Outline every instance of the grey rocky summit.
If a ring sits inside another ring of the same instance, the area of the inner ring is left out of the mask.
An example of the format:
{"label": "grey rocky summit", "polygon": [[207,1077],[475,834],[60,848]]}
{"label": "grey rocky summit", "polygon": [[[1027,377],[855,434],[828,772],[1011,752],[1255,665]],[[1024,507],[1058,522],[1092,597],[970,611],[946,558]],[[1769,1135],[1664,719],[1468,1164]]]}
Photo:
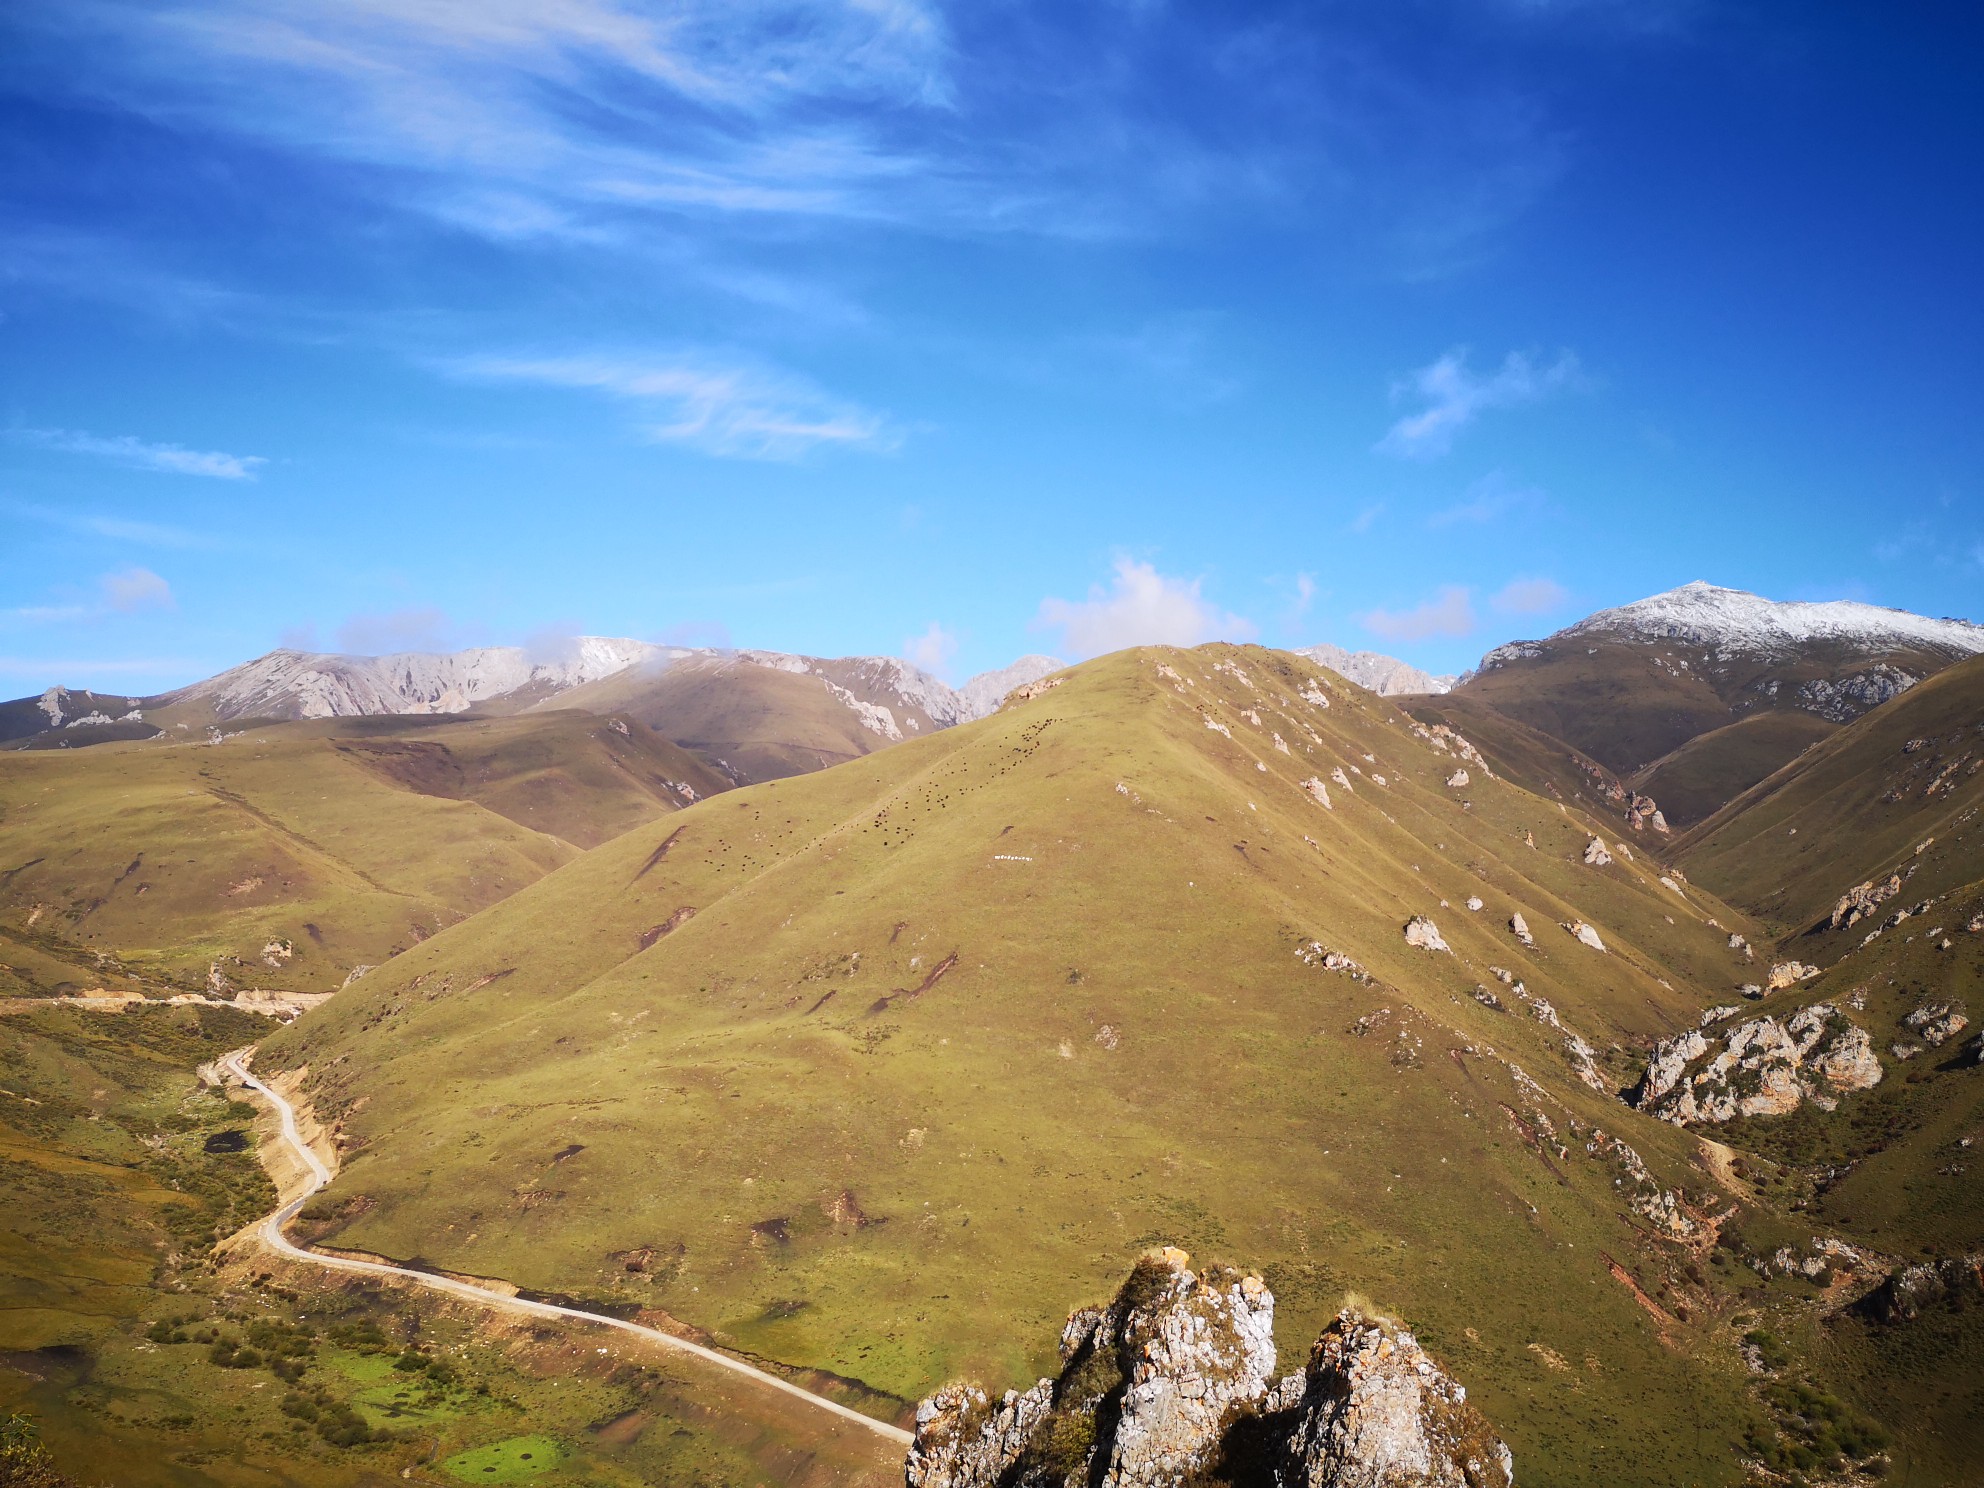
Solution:
{"label": "grey rocky summit", "polygon": [[1194,1273],[1184,1252],[1167,1249],[1140,1262],[1109,1307],[1077,1310],[1062,1333],[1060,1374],[995,1402],[974,1385],[951,1384],[920,1403],[905,1475],[909,1488],[1163,1488],[1223,1484],[1286,1488],[1513,1488],[1511,1454],[1455,1383],[1401,1326],[1347,1310],[1325,1329],[1303,1370],[1274,1380],[1273,1296],[1261,1278],[1222,1267]]}

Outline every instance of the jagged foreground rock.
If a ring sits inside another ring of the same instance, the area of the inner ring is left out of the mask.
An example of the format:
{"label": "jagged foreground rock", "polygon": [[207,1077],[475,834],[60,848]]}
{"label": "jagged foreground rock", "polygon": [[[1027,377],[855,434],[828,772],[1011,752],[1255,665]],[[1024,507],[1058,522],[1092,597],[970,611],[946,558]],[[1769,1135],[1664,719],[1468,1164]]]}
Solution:
{"label": "jagged foreground rock", "polygon": [[1513,1488],[1511,1454],[1455,1383],[1400,1326],[1346,1310],[1319,1337],[1305,1369],[1274,1381],[1273,1295],[1260,1278],[1218,1266],[1195,1274],[1182,1251],[1168,1250],[1140,1262],[1108,1308],[1075,1311],[1062,1334],[1060,1375],[994,1403],[976,1385],[950,1384],[920,1403],[905,1475],[909,1488],[1038,1488],[1098,1484],[1105,1488],[1167,1488],[1221,1484],[1285,1488]]}

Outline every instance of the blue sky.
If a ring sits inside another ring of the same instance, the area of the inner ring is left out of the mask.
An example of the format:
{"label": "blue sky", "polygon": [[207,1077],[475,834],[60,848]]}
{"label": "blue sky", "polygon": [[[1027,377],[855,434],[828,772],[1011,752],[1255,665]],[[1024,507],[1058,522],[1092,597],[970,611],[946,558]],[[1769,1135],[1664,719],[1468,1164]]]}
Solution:
{"label": "blue sky", "polygon": [[1979,294],[1984,27],[1969,6],[1723,5],[1711,0],[1381,0],[1281,5],[895,0],[21,0],[0,14],[0,695],[67,685],[156,692],[281,644],[372,651],[618,634],[832,653],[904,653],[955,679],[1034,649],[1074,656],[1142,639],[1328,640],[1454,671],[1495,643],[1699,577],[1786,598],[1850,597],[1984,620],[1984,295]]}

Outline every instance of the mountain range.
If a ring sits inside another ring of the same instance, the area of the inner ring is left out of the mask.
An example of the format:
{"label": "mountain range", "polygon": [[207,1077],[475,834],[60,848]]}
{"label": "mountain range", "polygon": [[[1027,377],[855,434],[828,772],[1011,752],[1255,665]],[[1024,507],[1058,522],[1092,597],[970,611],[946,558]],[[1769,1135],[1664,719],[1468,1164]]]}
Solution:
{"label": "mountain range", "polygon": [[[0,1240],[0,1284],[38,1309],[15,1349],[80,1348],[89,1364],[52,1419],[127,1433],[132,1487],[232,1488],[211,1463],[231,1450],[266,1481],[340,1485],[548,1451],[581,1481],[892,1481],[783,1447],[721,1470],[665,1455],[758,1439],[735,1400],[686,1408],[586,1347],[452,1338],[447,1369],[490,1382],[526,1354],[584,1401],[532,1427],[514,1381],[344,1458],[288,1422],[379,1408],[352,1324],[260,1394],[210,1338],[361,1310],[399,1349],[443,1326],[241,1248],[209,1254],[111,1198],[105,1152],[203,1195],[227,1191],[175,1132],[205,1133],[160,1053],[258,1045],[254,1068],[300,1104],[336,1177],[297,1218],[296,1241],[489,1283],[699,1339],[921,1432],[937,1401],[980,1401],[943,1428],[975,1442],[1017,1412],[998,1482],[1062,1483],[1132,1419],[1125,1392],[1158,1385],[1131,1351],[1089,1356],[1100,1318],[1147,1308],[1151,1253],[1253,1297],[1252,1348],[1293,1358],[1352,1319],[1456,1383],[1528,1485],[1966,1484],[1984,1447],[1984,1216],[1975,1181],[1984,1086],[1984,628],[1851,604],[1781,604],[1697,583],[1492,652],[1447,692],[1353,657],[1229,645],[1133,648],[1072,666],[1036,657],[953,690],[900,662],[586,644],[553,661],[503,651],[371,660],[278,654],[138,707],[155,737],[0,754],[0,1000],[25,1010],[66,994],[322,1000],[287,1024],[155,1032],[144,1070],[55,1009],[0,1018],[0,1139],[72,1188],[21,1206]],[[68,1300],[77,1242],[35,1240],[55,1223],[129,1236],[140,1256],[191,1256],[150,1301]],[[1249,1486],[1243,1421],[1236,1453],[1193,1481]],[[1175,1389],[1205,1399],[1181,1341]]]}

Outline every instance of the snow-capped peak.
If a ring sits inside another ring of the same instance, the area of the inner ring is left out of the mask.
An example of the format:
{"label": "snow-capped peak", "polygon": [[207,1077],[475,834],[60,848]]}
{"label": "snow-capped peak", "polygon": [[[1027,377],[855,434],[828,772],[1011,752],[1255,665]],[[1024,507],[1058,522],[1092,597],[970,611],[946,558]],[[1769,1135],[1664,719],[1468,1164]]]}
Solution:
{"label": "snow-capped peak", "polygon": [[1984,626],[1957,619],[1938,619],[1850,600],[1817,602],[1773,601],[1751,593],[1696,581],[1636,602],[1598,612],[1557,634],[1563,638],[1624,633],[1647,639],[1672,639],[1744,654],[1776,654],[1815,642],[1843,642],[1869,652],[1900,647],[1930,647],[1962,655],[1984,653]]}

